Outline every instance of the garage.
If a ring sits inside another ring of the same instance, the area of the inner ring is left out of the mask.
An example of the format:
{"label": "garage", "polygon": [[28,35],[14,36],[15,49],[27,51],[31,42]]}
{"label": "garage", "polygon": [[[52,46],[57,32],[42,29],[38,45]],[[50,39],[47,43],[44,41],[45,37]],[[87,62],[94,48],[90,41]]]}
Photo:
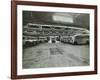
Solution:
{"label": "garage", "polygon": [[[27,69],[30,68],[40,68],[57,67],[64,67],[81,66],[87,66],[90,64],[89,53],[89,37],[84,37],[83,39],[83,36],[89,35],[89,14],[83,13],[71,13],[65,12],[41,12],[27,11],[23,11],[23,40],[22,38],[23,44],[23,55],[22,64],[23,68]],[[82,42],[86,44],[76,44],[75,41]],[[81,38],[78,37],[77,39],[74,37],[78,35],[79,37],[81,34]],[[88,40],[88,44],[86,43]]]}

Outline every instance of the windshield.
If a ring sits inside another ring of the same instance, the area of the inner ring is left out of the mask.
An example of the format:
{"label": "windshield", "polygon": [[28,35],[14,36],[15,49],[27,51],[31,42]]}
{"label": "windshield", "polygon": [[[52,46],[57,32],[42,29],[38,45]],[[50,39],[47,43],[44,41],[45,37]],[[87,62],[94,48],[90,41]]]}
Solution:
{"label": "windshield", "polygon": [[89,38],[89,35],[84,36],[86,35],[81,36],[83,35],[79,35],[75,37],[78,39],[84,39],[82,38],[86,39],[84,38]]}

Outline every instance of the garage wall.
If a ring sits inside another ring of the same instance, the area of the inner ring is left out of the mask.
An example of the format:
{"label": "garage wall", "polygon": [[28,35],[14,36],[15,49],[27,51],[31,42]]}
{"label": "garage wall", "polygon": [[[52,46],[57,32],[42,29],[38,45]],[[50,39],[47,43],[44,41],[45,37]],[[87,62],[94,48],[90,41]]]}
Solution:
{"label": "garage wall", "polygon": [[90,21],[89,18],[89,14],[82,14],[84,15],[80,15],[74,19],[74,24],[82,26],[84,28],[90,29],[89,28],[90,24],[89,26],[90,22],[89,24]]}

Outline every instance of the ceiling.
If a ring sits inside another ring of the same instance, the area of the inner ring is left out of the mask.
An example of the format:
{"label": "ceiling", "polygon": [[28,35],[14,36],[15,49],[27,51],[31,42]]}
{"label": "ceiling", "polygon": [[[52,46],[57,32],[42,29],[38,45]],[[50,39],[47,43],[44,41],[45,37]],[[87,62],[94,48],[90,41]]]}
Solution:
{"label": "ceiling", "polygon": [[61,25],[70,25],[74,26],[83,27],[89,29],[89,14],[76,13],[72,13],[58,12],[39,12],[27,11],[23,11],[23,24],[26,25],[28,23],[34,23],[41,24],[45,24],[49,25],[47,24]]}

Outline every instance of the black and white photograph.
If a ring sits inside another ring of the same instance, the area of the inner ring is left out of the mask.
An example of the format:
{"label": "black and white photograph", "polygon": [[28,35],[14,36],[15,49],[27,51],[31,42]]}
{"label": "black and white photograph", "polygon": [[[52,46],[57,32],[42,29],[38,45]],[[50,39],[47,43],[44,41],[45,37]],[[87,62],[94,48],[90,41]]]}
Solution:
{"label": "black and white photograph", "polygon": [[11,73],[12,78],[20,79],[25,78],[32,78],[47,77],[68,76],[77,75],[96,74],[97,72],[97,22],[97,7],[92,5],[64,4],[56,3],[52,3],[32,2],[16,1],[12,3],[12,25],[11,29],[12,33],[12,54],[11,58],[12,64]]}
{"label": "black and white photograph", "polygon": [[89,46],[90,40],[90,23],[89,25],[90,19],[90,15],[85,13],[77,13],[59,12],[42,12],[28,11],[24,11],[22,12],[23,18],[23,37],[22,35],[23,41],[23,55],[22,64],[24,69],[35,68],[41,68],[64,67],[85,66],[89,66],[90,62],[90,56],[89,58],[90,52],[90,44]]}

